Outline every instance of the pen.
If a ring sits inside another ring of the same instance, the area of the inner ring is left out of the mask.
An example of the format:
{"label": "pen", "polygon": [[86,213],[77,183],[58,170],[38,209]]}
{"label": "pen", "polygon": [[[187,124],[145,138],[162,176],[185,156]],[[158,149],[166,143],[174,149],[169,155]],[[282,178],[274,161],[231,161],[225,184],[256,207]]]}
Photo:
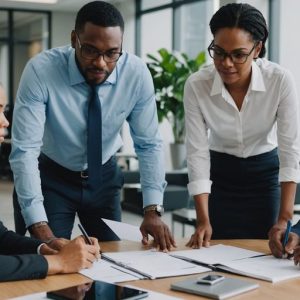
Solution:
{"label": "pen", "polygon": [[81,224],[79,222],[78,226],[82,233],[85,240],[86,244],[92,245],[92,242],[90,238]]}
{"label": "pen", "polygon": [[288,220],[287,223],[287,229],[286,229],[283,241],[283,249],[284,249],[288,241],[289,234],[291,230],[292,224],[291,220]]}

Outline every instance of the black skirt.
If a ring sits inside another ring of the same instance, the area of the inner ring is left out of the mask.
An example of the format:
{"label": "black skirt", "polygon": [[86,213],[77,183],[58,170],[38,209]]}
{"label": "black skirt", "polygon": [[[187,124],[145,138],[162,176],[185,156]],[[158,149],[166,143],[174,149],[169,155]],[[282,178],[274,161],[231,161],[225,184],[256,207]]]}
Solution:
{"label": "black skirt", "polygon": [[210,151],[211,159],[211,172],[212,188],[209,200],[209,209],[210,219],[213,230],[212,239],[264,239],[268,238],[267,234],[272,225],[276,223],[279,211],[280,203],[280,187],[278,179],[279,171],[279,162],[277,148],[269,152],[246,158],[240,158],[235,156],[213,151]]}

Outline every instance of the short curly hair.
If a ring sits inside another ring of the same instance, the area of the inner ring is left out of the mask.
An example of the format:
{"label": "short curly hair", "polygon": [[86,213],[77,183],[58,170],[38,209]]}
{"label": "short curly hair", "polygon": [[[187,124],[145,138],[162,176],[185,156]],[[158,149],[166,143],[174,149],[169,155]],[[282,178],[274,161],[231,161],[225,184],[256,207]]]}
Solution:
{"label": "short curly hair", "polygon": [[102,1],[94,1],[88,3],[81,8],[78,12],[76,17],[75,26],[75,31],[78,32],[83,31],[84,27],[87,22],[91,22],[92,24],[104,27],[112,27],[119,26],[124,33],[124,21],[122,16],[118,9],[109,3]]}

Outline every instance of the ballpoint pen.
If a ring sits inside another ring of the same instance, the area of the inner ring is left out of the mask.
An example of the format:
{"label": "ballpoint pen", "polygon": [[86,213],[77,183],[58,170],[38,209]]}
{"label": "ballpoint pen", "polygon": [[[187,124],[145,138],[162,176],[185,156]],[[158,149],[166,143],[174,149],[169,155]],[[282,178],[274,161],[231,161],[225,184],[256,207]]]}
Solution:
{"label": "ballpoint pen", "polygon": [[287,223],[287,228],[284,235],[283,244],[283,250],[284,250],[286,245],[288,241],[289,234],[291,231],[292,224],[291,220],[288,220]]}
{"label": "ballpoint pen", "polygon": [[92,242],[90,238],[81,224],[79,222],[78,226],[82,233],[85,240],[86,244],[92,245]]}

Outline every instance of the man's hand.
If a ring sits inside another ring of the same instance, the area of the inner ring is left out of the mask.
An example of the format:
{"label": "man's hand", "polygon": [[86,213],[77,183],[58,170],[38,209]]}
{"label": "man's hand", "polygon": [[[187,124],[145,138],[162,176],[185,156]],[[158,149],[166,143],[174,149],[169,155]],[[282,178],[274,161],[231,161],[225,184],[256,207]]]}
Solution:
{"label": "man's hand", "polygon": [[203,247],[201,246],[208,247],[210,246],[210,241],[212,233],[212,228],[209,222],[201,223],[200,221],[194,233],[191,237],[189,241],[186,245],[188,247],[190,247],[196,249]]}
{"label": "man's hand", "polygon": [[94,261],[100,259],[100,249],[97,238],[91,238],[93,245],[87,245],[81,235],[75,239],[71,241],[60,250],[58,254],[45,256],[48,262],[48,274],[67,273],[72,273],[80,271],[82,269],[91,267]]}
{"label": "man's hand", "polygon": [[289,255],[293,255],[295,247],[300,244],[300,237],[296,234],[292,232],[289,234],[288,241],[284,249],[282,244],[284,237],[286,229],[287,228],[280,227],[282,226],[274,225],[270,230],[268,234],[269,238],[269,247],[272,253],[275,257],[280,258],[284,257],[285,252]]}
{"label": "man's hand", "polygon": [[140,227],[140,231],[141,231],[143,237],[142,242],[145,245],[147,245],[149,240],[148,239],[148,234],[150,234],[154,239],[154,245],[157,246],[158,250],[161,250],[165,252],[170,251],[172,247],[176,247],[176,244],[172,234],[171,233],[168,227],[161,219],[157,214],[155,211],[149,211],[144,214],[144,219]]}
{"label": "man's hand", "polygon": [[48,225],[47,222],[39,222],[29,227],[32,238],[33,237],[43,241],[51,248],[55,250],[59,250],[67,244],[69,243],[69,240],[62,238],[56,238],[53,233],[51,229]]}

